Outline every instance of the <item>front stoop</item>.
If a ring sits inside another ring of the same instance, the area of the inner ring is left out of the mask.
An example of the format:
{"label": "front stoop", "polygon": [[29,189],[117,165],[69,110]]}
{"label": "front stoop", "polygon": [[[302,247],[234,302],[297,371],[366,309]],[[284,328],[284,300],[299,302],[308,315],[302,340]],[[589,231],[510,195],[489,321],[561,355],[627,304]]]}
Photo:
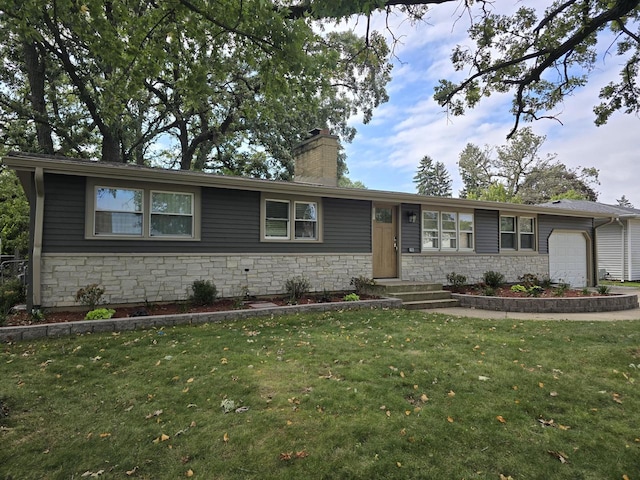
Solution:
{"label": "front stoop", "polygon": [[429,309],[455,307],[459,306],[458,300],[452,298],[450,292],[442,289],[442,284],[416,282],[395,280],[376,280],[376,283],[381,287],[384,296],[401,299],[403,303],[403,308],[410,310]]}

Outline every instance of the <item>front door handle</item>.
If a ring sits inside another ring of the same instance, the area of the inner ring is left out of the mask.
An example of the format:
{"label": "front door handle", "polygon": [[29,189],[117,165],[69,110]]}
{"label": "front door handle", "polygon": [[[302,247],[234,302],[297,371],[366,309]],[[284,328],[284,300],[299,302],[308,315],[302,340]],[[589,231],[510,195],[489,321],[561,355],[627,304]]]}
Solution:
{"label": "front door handle", "polygon": [[397,236],[394,236],[394,249],[397,253],[398,249]]}

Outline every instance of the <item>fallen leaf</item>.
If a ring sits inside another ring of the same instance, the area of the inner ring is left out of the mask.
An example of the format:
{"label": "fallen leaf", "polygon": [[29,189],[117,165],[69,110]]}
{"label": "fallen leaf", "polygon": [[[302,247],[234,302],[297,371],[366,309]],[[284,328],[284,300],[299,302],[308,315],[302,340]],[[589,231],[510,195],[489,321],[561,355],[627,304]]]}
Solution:
{"label": "fallen leaf", "polygon": [[620,394],[614,393],[612,397],[613,401],[619,404],[621,404],[623,403],[620,397]]}
{"label": "fallen leaf", "polygon": [[229,440],[229,436],[227,432],[225,432],[223,436],[223,440],[226,444]]}
{"label": "fallen leaf", "polygon": [[186,382],[187,383],[192,383],[194,380],[194,378],[193,377],[189,378]]}
{"label": "fallen leaf", "polygon": [[448,422],[450,423],[454,423],[454,419],[452,417],[448,416],[447,419]]}
{"label": "fallen leaf", "polygon": [[227,358],[223,357],[223,359],[222,357],[220,363],[224,365],[224,364],[228,364],[228,362]]}
{"label": "fallen leaf", "polygon": [[501,415],[498,415],[497,417],[496,415],[496,419],[501,423],[505,424],[506,422],[506,421]]}
{"label": "fallen leaf", "polygon": [[138,468],[138,466],[137,466],[132,469],[133,470],[126,471],[126,475],[129,476],[133,475],[137,470]]}
{"label": "fallen leaf", "polygon": [[455,392],[452,390],[450,390],[447,395],[450,397],[454,397],[455,396]]}
{"label": "fallen leaf", "polygon": [[295,453],[296,458],[304,458],[308,456],[308,454],[304,449],[303,451],[299,451]]}
{"label": "fallen leaf", "polygon": [[514,480],[513,477],[509,476],[505,476],[502,474],[500,474],[500,480]]}
{"label": "fallen leaf", "polygon": [[388,409],[385,413],[387,417],[390,417],[391,415],[391,413]]}
{"label": "fallen leaf", "polygon": [[157,410],[152,413],[148,414],[149,415],[145,416],[145,419],[148,419],[159,416],[160,415],[163,413],[163,410],[159,409],[161,410]]}
{"label": "fallen leaf", "polygon": [[544,388],[544,384],[543,382],[539,382],[538,386],[541,388]]}
{"label": "fallen leaf", "polygon": [[400,374],[401,378],[405,378],[405,375],[403,371],[401,371]]}
{"label": "fallen leaf", "polygon": [[563,464],[568,463],[568,457],[565,453],[558,451],[548,451],[548,453],[557,459]]}
{"label": "fallen leaf", "polygon": [[559,394],[555,391],[551,391],[553,392],[550,392],[550,396],[555,397],[559,396],[557,395]]}
{"label": "fallen leaf", "polygon": [[185,471],[185,476],[191,478],[189,477],[193,477],[194,473],[193,470],[189,469],[189,471],[188,469],[186,473]]}
{"label": "fallen leaf", "polygon": [[111,433],[105,432],[100,434],[100,438],[106,438],[111,436]]}
{"label": "fallen leaf", "polygon": [[478,378],[478,380],[482,381],[486,381],[490,379],[490,377],[480,375]]}
{"label": "fallen leaf", "polygon": [[163,433],[160,437],[160,441],[162,442],[167,441],[170,437],[167,435]]}
{"label": "fallen leaf", "polygon": [[403,467],[402,466],[401,462],[396,462],[396,466],[399,468]]}
{"label": "fallen leaf", "polygon": [[288,461],[292,459],[293,457],[293,452],[282,452],[284,453],[280,453],[279,458],[280,460],[284,461]]}
{"label": "fallen leaf", "polygon": [[410,410],[406,410],[405,413],[406,416],[408,416],[412,413],[411,412]]}
{"label": "fallen leaf", "polygon": [[538,419],[538,422],[544,427],[555,427],[556,425],[553,419],[549,420],[542,419]]}
{"label": "fallen leaf", "polygon": [[422,402],[424,402],[428,401],[428,398],[426,394],[422,394],[420,398]]}

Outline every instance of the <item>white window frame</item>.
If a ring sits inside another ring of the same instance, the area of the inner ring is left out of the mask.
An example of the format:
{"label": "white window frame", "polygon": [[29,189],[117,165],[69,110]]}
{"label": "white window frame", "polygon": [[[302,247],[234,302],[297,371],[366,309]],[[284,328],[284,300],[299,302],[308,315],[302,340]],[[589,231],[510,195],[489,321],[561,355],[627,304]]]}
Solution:
{"label": "white window frame", "polygon": [[[474,212],[464,211],[439,210],[425,209],[421,211],[421,239],[422,251],[427,252],[473,252],[475,247],[474,222]],[[461,216],[471,216],[471,230],[462,230],[460,226]],[[445,229],[443,218],[446,215],[453,216],[453,220],[455,224],[455,229]],[[460,239],[462,235],[468,235],[471,235],[471,247],[461,247]],[[426,220],[431,221],[436,220],[437,224],[437,229],[431,228],[425,228]],[[455,246],[445,246],[445,234],[449,234],[448,238],[454,242]],[[426,246],[425,241],[427,238],[434,241],[437,246]],[[435,218],[426,219],[425,214],[435,215]],[[436,234],[427,237],[427,233]]]}
{"label": "white window frame", "polygon": [[[168,190],[150,190],[149,193],[149,237],[166,238],[192,238],[194,230],[194,208],[195,202],[193,193]],[[153,216],[170,216],[179,217],[177,216],[188,217],[191,219],[191,234],[154,234],[151,227]],[[191,201],[191,212],[188,214],[177,213],[153,212],[153,194],[162,194],[181,195],[188,196]]]}
{"label": "white window frame", "polygon": [[[533,252],[537,251],[537,220],[535,216],[527,215],[501,214],[499,226],[500,230],[500,251],[516,251]],[[513,220],[514,227],[513,231],[507,231],[502,229],[502,218],[512,218]],[[509,234],[513,236],[514,240],[514,247],[503,247],[503,234]],[[526,219],[531,222],[532,232],[523,232],[521,221]],[[523,235],[530,237],[532,247],[523,247]]]}
{"label": "white window frame", "polygon": [[[141,238],[144,234],[144,190],[139,188],[131,188],[119,186],[103,185],[96,185],[93,191],[94,208],[92,210],[93,221],[92,234],[97,237],[117,237],[124,236],[128,238]],[[98,190],[117,190],[134,192],[139,192],[141,197],[140,206],[140,210],[111,209],[103,208],[99,208],[98,203]],[[99,220],[97,215],[101,212],[115,214],[121,214],[134,215],[140,217],[141,223],[139,232],[132,233],[114,232],[107,232],[99,233],[97,232]]]}
{"label": "white window frame", "polygon": [[[305,201],[297,200],[293,202],[293,211],[294,215],[292,232],[293,230],[293,236],[295,240],[306,241],[317,241],[318,237],[318,206],[317,202],[311,201]],[[312,205],[315,213],[315,218],[313,219],[297,218],[297,206],[303,204],[308,205]],[[297,236],[297,225],[300,223],[313,223],[314,237]]]}
{"label": "white window frame", "polygon": [[[322,236],[322,203],[320,198],[288,195],[284,194],[263,194],[261,198],[260,225],[260,240],[263,242],[280,242],[303,243],[320,243],[323,241]],[[266,218],[266,208],[267,202],[280,202],[288,204],[288,214],[287,233],[286,237],[267,236]],[[296,237],[296,226],[301,222],[315,222],[315,237]],[[316,215],[314,220],[297,218],[296,213],[296,206],[301,204],[310,204],[314,205]]]}
{"label": "white window frame", "polygon": [[[200,241],[200,214],[201,190],[197,187],[180,186],[179,188],[158,188],[158,184],[120,180],[110,180],[94,178],[88,178],[86,184],[85,227],[85,240],[133,240],[156,241]],[[142,192],[142,209],[139,213],[142,217],[142,234],[104,233],[96,233],[96,212],[101,210],[97,209],[97,193],[99,189],[108,189],[129,190]],[[170,193],[190,195],[191,201],[191,235],[180,234],[174,235],[151,235],[151,198],[152,192]]]}
{"label": "white window frame", "polygon": [[[291,201],[287,200],[268,198],[264,200],[265,209],[264,216],[264,238],[268,240],[290,240],[291,236],[290,234],[291,228]],[[272,218],[266,216],[266,206],[268,202],[287,204],[287,218],[274,217]],[[286,221],[286,229],[285,227],[286,235],[284,236],[268,235],[266,223],[269,220]]]}

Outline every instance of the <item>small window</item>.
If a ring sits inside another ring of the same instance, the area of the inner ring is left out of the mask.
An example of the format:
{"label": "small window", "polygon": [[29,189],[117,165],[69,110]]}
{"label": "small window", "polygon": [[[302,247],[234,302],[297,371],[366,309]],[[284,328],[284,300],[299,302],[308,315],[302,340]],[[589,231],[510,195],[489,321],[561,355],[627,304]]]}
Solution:
{"label": "small window", "polygon": [[465,213],[459,213],[459,247],[462,251],[464,249],[469,250],[474,249],[473,228],[473,214]]}
{"label": "small window", "polygon": [[507,216],[502,216],[500,226],[501,244],[501,248],[506,249],[517,249],[516,240],[516,224],[515,217]]}
{"label": "small window", "polygon": [[94,235],[113,235],[142,236],[143,230],[143,190],[105,187],[97,187],[95,190],[95,210]]}
{"label": "small window", "polygon": [[534,219],[530,217],[519,217],[520,249],[535,250],[535,236]]}
{"label": "small window", "polygon": [[457,213],[443,212],[441,215],[441,227],[442,249],[457,249]]}
{"label": "small window", "polygon": [[423,225],[423,249],[439,249],[439,216],[438,212],[430,211],[422,211]]}
{"label": "small window", "polygon": [[285,239],[289,239],[289,201],[273,200],[266,200],[265,205],[265,238]]}
{"label": "small window", "polygon": [[150,236],[185,236],[189,237],[193,236],[193,195],[185,193],[159,192],[151,191],[151,200]]}
{"label": "small window", "polygon": [[377,207],[379,208],[375,208],[375,221],[378,223],[386,223],[390,224],[393,223],[393,215],[392,208],[388,207],[381,207],[383,208]]}
{"label": "small window", "polygon": [[314,202],[295,202],[295,239],[317,240],[317,204]]}

